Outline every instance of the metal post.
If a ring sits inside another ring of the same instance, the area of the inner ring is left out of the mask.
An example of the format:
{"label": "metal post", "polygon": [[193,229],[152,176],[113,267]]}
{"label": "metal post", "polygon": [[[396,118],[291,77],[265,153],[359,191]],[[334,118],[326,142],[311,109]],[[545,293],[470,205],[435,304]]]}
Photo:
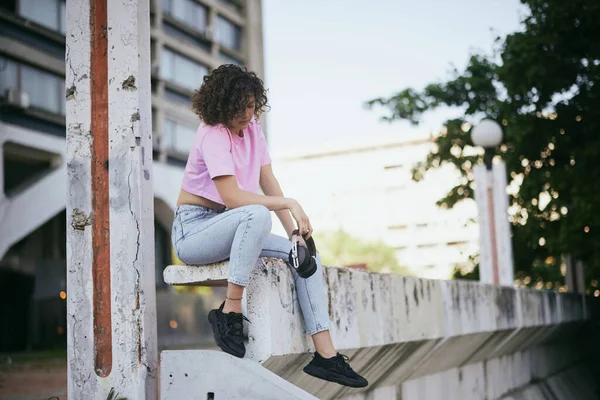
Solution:
{"label": "metal post", "polygon": [[156,399],[157,392],[156,312],[154,270],[150,64],[150,25],[148,0],[67,0],[66,61],[68,191],[67,195],[68,397],[75,399],[106,399],[111,391],[117,396],[132,399]]}

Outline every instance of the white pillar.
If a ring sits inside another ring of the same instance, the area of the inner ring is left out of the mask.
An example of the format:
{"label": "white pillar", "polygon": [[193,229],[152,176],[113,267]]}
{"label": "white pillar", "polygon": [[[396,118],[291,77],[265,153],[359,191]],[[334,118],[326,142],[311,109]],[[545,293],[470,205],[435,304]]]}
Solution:
{"label": "white pillar", "polygon": [[582,261],[576,259],[570,253],[565,256],[566,271],[565,278],[565,282],[568,291],[581,294],[585,294],[585,281],[584,270]]}
{"label": "white pillar", "polygon": [[[0,122],[0,179],[0,207],[2,207],[3,201],[5,197],[4,188],[4,177],[5,173],[4,168],[4,146],[5,142],[4,138],[4,134],[2,131],[3,127],[1,123]],[[2,215],[0,212],[0,221]]]}
{"label": "white pillar", "polygon": [[68,191],[67,195],[68,371],[68,397],[75,399],[106,399],[112,390],[116,395],[130,399],[157,399],[157,359],[155,285],[154,276],[151,115],[150,60],[150,28],[148,0],[67,0],[66,58]]}
{"label": "white pillar", "polygon": [[247,0],[245,3],[245,10],[247,21],[246,31],[247,35],[244,44],[244,50],[248,60],[247,67],[256,73],[262,80],[264,76],[263,39],[262,14],[262,0]]}
{"label": "white pillar", "polygon": [[507,184],[506,175],[506,167],[502,161],[493,165],[491,170],[487,170],[486,165],[475,165],[474,172],[476,186],[475,197],[477,203],[480,232],[480,255],[479,259],[480,281],[484,283],[507,286],[512,286],[514,281],[514,266],[510,226],[508,218],[508,197],[506,191]]}
{"label": "white pillar", "polygon": [[[4,128],[0,122],[0,187],[0,222],[2,222],[5,214],[8,207],[7,201],[5,200],[4,185],[4,178],[5,174],[4,167],[4,147],[5,141],[3,135],[2,129]],[[4,256],[4,248],[8,249],[8,243],[5,242],[6,238],[2,235],[3,236],[0,240],[0,261]]]}

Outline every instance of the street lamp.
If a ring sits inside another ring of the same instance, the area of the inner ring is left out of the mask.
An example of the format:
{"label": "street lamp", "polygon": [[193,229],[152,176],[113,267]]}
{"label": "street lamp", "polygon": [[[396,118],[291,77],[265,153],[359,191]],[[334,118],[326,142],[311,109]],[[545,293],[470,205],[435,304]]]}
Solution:
{"label": "street lamp", "polygon": [[495,150],[501,143],[503,138],[502,127],[495,121],[486,119],[482,121],[472,129],[471,136],[473,143],[477,146],[483,147],[485,151],[484,161],[487,169],[492,170],[492,161],[495,154]]}
{"label": "street lamp", "polygon": [[495,121],[485,119],[472,128],[471,135],[473,143],[485,149],[484,165],[476,165],[473,169],[476,187],[475,194],[478,209],[480,233],[480,282],[498,285],[512,286],[514,279],[514,272],[510,231],[510,225],[508,219],[508,205],[506,169],[504,162],[492,163],[496,148],[501,144],[503,135],[501,126]]}

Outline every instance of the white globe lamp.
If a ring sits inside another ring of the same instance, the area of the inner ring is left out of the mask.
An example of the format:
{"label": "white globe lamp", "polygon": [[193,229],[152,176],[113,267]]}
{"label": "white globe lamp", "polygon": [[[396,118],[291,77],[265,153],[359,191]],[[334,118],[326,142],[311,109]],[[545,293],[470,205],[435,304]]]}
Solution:
{"label": "white globe lamp", "polygon": [[474,126],[471,133],[472,140],[475,145],[483,147],[485,150],[485,164],[488,170],[492,168],[492,161],[495,152],[495,148],[501,144],[503,138],[503,134],[501,126],[493,120],[486,119],[481,121],[478,125]]}
{"label": "white globe lamp", "polygon": [[471,135],[472,140],[475,145],[480,146],[484,148],[494,148],[498,146],[502,141],[503,136],[502,129],[498,123],[492,120],[485,119],[473,128]]}

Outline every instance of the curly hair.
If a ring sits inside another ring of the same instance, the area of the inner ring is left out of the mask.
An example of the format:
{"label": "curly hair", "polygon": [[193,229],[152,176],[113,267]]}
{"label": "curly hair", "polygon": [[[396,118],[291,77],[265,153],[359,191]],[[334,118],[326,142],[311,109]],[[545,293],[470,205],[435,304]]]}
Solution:
{"label": "curly hair", "polygon": [[220,66],[204,77],[201,87],[195,91],[192,97],[192,109],[200,118],[207,125],[227,124],[245,112],[250,96],[254,96],[255,102],[255,114],[257,118],[268,109],[266,91],[262,81],[254,72],[250,72],[244,67],[231,64],[226,64]]}

